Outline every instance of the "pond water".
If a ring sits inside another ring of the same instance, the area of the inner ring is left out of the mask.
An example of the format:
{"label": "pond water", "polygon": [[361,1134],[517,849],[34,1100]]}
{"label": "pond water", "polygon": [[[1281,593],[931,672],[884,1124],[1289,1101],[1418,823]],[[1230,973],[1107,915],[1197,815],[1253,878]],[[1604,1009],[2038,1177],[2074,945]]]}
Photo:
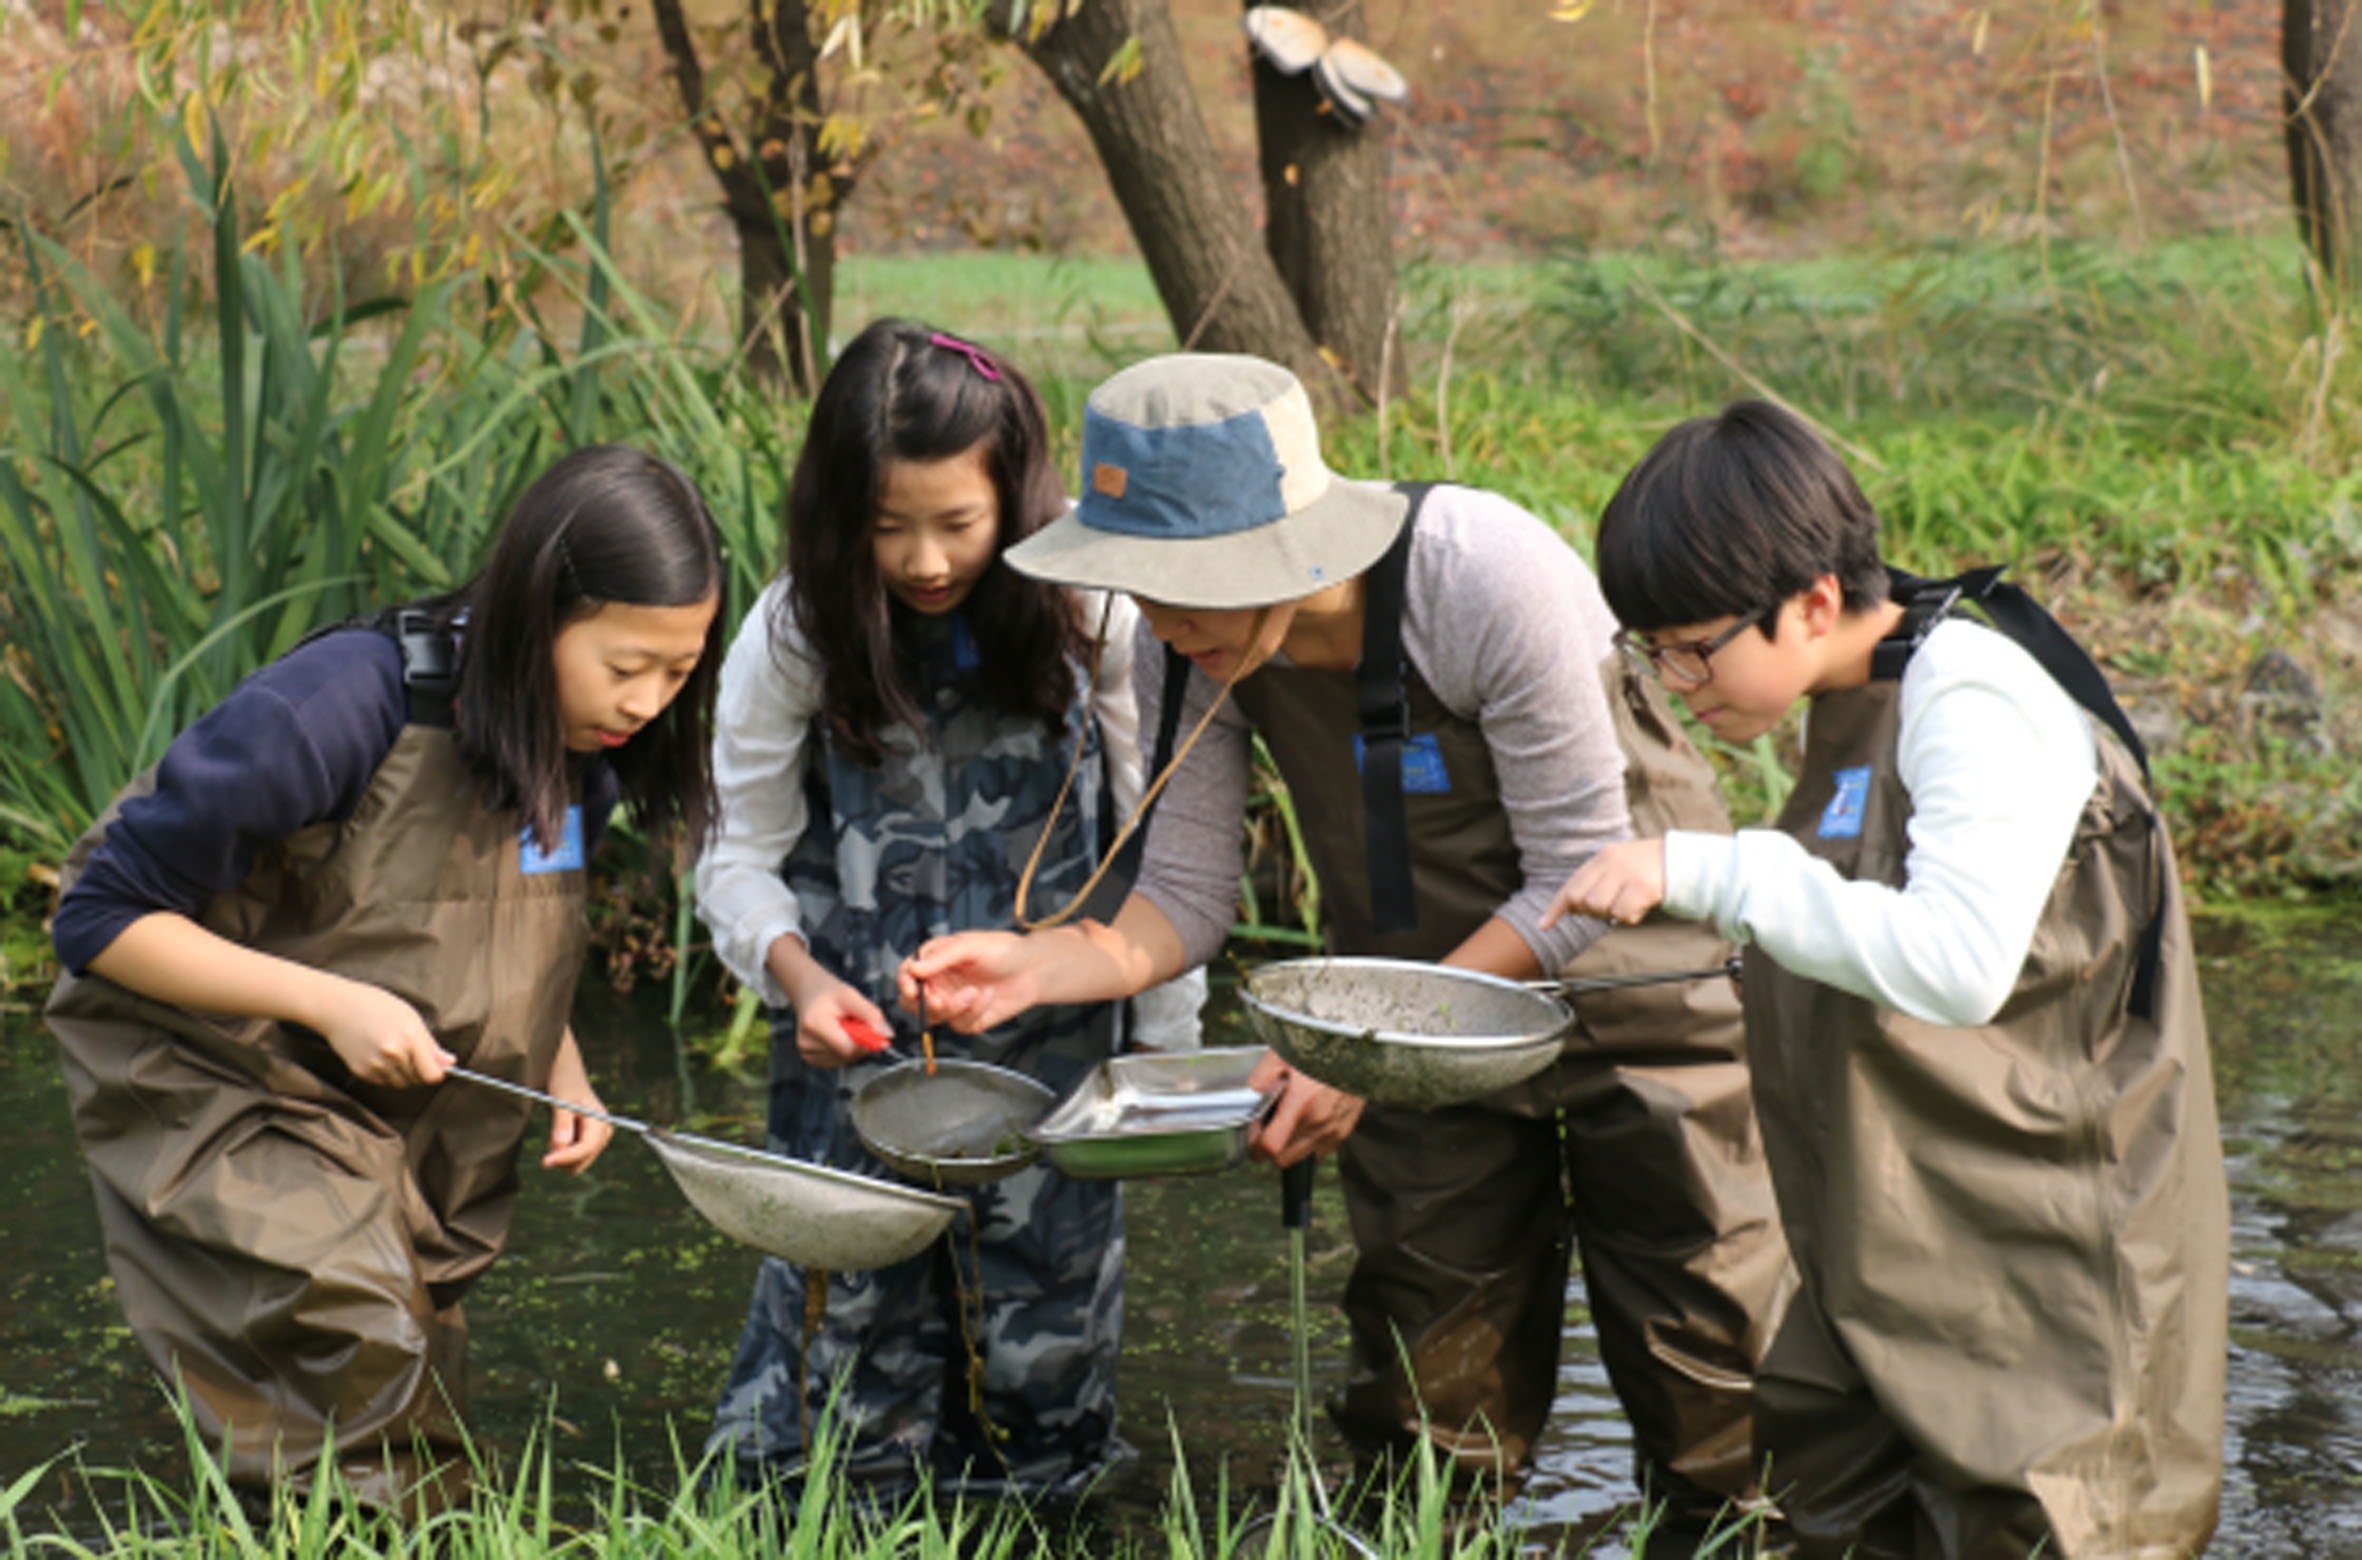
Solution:
{"label": "pond water", "polygon": [[[2362,1554],[2362,924],[2217,921],[2203,927],[2204,970],[2233,1190],[2235,1238],[2225,1507],[2214,1554],[2309,1560]],[[611,1469],[619,1454],[645,1483],[670,1488],[677,1446],[693,1458],[743,1313],[756,1258],[712,1232],[683,1202],[649,1150],[621,1136],[593,1173],[575,1181],[531,1168],[512,1247],[471,1298],[473,1428],[490,1446],[516,1448],[548,1415],[569,1468]],[[1173,1478],[1176,1439],[1202,1492],[1226,1462],[1234,1486],[1268,1484],[1290,1406],[1286,1256],[1274,1174],[1251,1165],[1218,1176],[1131,1182],[1123,1430],[1142,1455],[1117,1478],[1107,1500],[1119,1526],[1150,1522]],[[179,1467],[179,1433],[115,1307],[51,1049],[29,1014],[0,1015],[0,1120],[14,1122],[0,1165],[0,1485],[71,1445],[95,1466]],[[1553,1425],[1519,1511],[1553,1539],[1590,1539],[1608,1556],[1633,1493],[1626,1436],[1597,1355],[1576,1281]],[[663,1025],[589,982],[576,1021],[609,1104],[625,1114],[755,1141],[758,1091],[724,1077],[685,1072]],[[1324,1384],[1342,1372],[1345,1330],[1333,1304],[1350,1262],[1335,1175],[1322,1172],[1312,1234],[1313,1369]],[[74,1523],[81,1489],[56,1473],[36,1501]],[[1245,1043],[1232,1001],[1218,987],[1214,1043]]]}

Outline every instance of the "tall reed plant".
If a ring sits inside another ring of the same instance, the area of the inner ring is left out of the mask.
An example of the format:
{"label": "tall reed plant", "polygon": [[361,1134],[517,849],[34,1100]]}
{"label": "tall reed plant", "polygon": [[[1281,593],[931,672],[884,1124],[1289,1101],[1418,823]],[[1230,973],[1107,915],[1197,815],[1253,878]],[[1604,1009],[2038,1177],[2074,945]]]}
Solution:
{"label": "tall reed plant", "polygon": [[[777,513],[800,416],[746,388],[617,277],[603,246],[604,204],[577,230],[570,254],[540,253],[544,274],[582,320],[568,343],[531,307],[467,308],[483,279],[458,275],[399,298],[308,297],[299,267],[248,251],[218,137],[208,160],[184,143],[182,154],[206,255],[167,252],[161,314],[143,317],[59,242],[17,225],[36,303],[26,354],[0,353],[0,394],[10,411],[0,442],[0,547],[13,585],[0,602],[0,820],[32,847],[55,853],[191,719],[317,626],[464,580],[522,487],[564,448],[606,440],[636,443],[681,464],[709,494],[731,563],[728,612],[743,612],[778,556]],[[210,272],[212,299],[199,305],[197,275]]]}
{"label": "tall reed plant", "polygon": [[[206,154],[181,143],[199,250],[166,249],[161,309],[143,312],[50,236],[14,223],[35,303],[24,354],[0,353],[0,553],[11,581],[0,614],[0,844],[53,863],[115,793],[244,676],[321,626],[464,581],[522,488],[559,452],[593,442],[630,442],[675,462],[701,484],[724,536],[729,620],[745,612],[780,556],[779,512],[803,411],[752,386],[620,276],[609,252],[606,190],[546,248],[518,240],[526,281],[456,273],[399,297],[314,296],[295,257],[265,258],[242,230],[228,156],[217,131]],[[623,885],[605,919],[609,947],[673,976],[676,1017],[685,998],[691,919],[677,863],[619,832]]]}
{"label": "tall reed plant", "polygon": [[[184,143],[184,161],[210,245],[214,293],[209,320],[191,309],[188,264],[175,252],[161,319],[139,318],[61,244],[19,227],[35,300],[31,355],[0,353],[0,393],[15,410],[0,455],[0,551],[16,584],[0,607],[10,675],[0,688],[0,817],[41,846],[58,850],[185,725],[247,673],[321,624],[349,616],[397,591],[448,584],[482,533],[481,492],[435,483],[422,458],[441,429],[475,421],[485,409],[443,401],[429,362],[447,322],[448,284],[399,300],[307,300],[298,273],[245,251],[219,140],[207,165]],[[515,426],[495,427],[499,453],[475,488],[513,486],[520,441]]]}

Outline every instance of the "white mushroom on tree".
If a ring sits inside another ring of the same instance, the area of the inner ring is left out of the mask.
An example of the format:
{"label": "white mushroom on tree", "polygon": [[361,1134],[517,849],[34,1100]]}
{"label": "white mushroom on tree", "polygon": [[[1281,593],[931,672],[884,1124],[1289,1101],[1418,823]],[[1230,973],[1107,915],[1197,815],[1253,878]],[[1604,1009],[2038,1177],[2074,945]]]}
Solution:
{"label": "white mushroom on tree", "polygon": [[1343,36],[1332,37],[1318,20],[1287,7],[1260,5],[1246,10],[1242,24],[1258,55],[1284,75],[1309,74],[1322,99],[1341,121],[1357,126],[1369,120],[1379,102],[1402,103],[1408,96],[1407,84],[1399,71],[1359,40]]}

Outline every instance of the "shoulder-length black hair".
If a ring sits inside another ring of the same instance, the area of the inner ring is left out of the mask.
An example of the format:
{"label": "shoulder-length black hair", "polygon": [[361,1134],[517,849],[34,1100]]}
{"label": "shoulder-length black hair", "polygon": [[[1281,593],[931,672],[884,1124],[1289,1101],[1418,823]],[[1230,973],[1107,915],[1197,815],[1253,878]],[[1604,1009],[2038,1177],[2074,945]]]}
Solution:
{"label": "shoulder-length black hair", "polygon": [[1074,600],[1063,588],[1019,575],[1002,561],[1001,552],[1060,514],[1065,502],[1049,453],[1045,414],[1035,390],[1004,357],[916,322],[885,317],[868,325],[841,352],[815,399],[787,498],[783,565],[790,587],[775,598],[772,634],[775,651],[799,628],[822,675],[821,716],[832,739],[857,763],[878,763],[883,729],[896,721],[920,728],[918,665],[911,638],[916,616],[892,600],[876,569],[872,536],[884,468],[894,460],[935,461],[982,446],[998,509],[995,555],[961,607],[981,658],[974,694],[992,708],[1062,726],[1074,689],[1074,663],[1088,639]]}
{"label": "shoulder-length black hair", "polygon": [[1757,617],[1771,633],[1781,604],[1825,573],[1837,577],[1846,610],[1861,611],[1886,600],[1890,589],[1878,545],[1878,518],[1842,459],[1805,420],[1774,403],[1751,399],[1734,401],[1716,416],[1694,418],[1671,429],[1628,474],[1602,513],[1595,552],[1601,589],[1618,620],[1638,632],[1701,623],[1725,616]]}
{"label": "shoulder-length black hair", "polygon": [[518,809],[544,848],[557,838],[568,802],[568,758],[559,713],[553,646],[560,629],[610,603],[655,607],[685,606],[714,598],[717,606],[699,661],[680,691],[660,714],[608,757],[634,824],[659,837],[683,829],[692,849],[705,838],[716,810],[708,754],[711,712],[722,647],[719,601],[723,575],[716,529],[698,488],[674,467],[634,448],[600,444],[562,456],[529,486],[509,515],[480,574],[437,604],[446,623],[465,615],[455,699],[457,743],[489,807]]}

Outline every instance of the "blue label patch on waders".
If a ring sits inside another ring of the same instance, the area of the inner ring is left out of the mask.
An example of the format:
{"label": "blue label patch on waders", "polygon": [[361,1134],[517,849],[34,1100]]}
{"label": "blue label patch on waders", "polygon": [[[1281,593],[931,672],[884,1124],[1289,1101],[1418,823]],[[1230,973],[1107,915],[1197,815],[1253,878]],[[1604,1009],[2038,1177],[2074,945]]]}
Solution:
{"label": "blue label patch on waders", "polygon": [[571,805],[567,808],[556,848],[545,853],[537,845],[529,827],[520,836],[520,870],[527,875],[582,869],[585,865],[585,856],[582,813],[579,805]]}
{"label": "blue label patch on waders", "polygon": [[[1403,786],[1405,794],[1449,794],[1452,787],[1436,733],[1413,734],[1405,739],[1401,747]],[[1358,733],[1353,740],[1357,772],[1364,761],[1364,740]]]}
{"label": "blue label patch on waders", "polygon": [[1820,819],[1818,834],[1823,839],[1856,838],[1861,834],[1872,771],[1870,765],[1837,770],[1833,776],[1835,790]]}

